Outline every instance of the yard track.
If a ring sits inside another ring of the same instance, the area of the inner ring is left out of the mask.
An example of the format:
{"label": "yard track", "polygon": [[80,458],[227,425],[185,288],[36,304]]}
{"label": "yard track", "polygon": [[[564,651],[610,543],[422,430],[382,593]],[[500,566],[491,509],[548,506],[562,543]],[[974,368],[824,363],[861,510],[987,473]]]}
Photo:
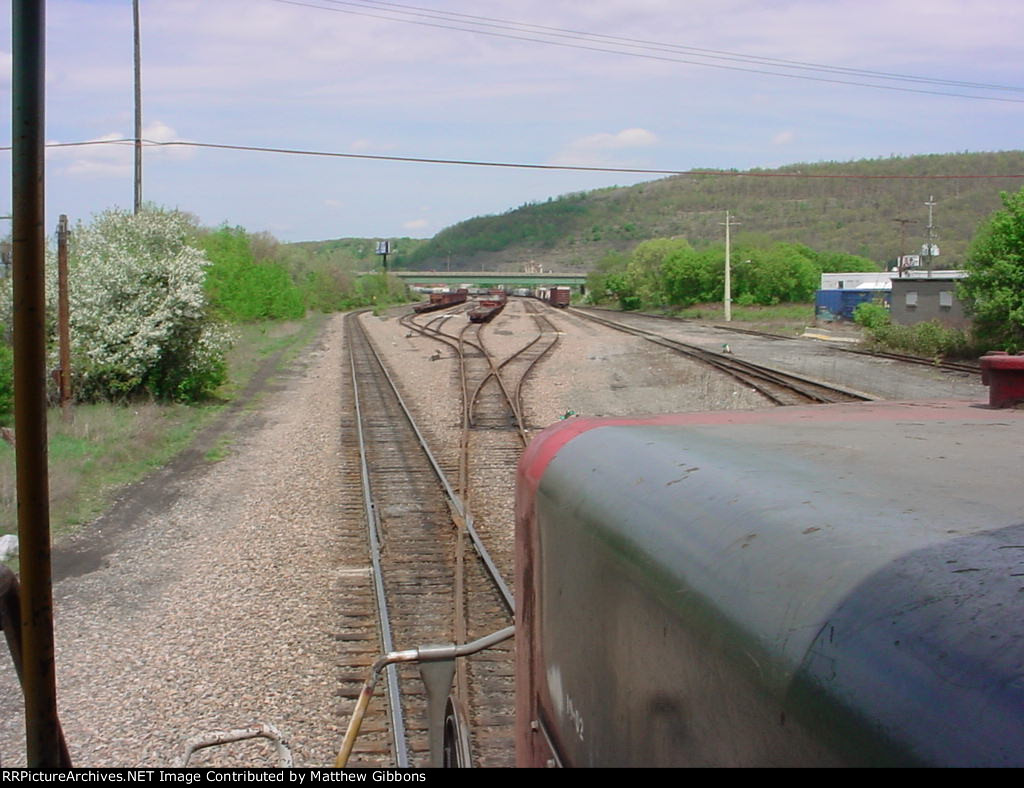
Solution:
{"label": "yard track", "polygon": [[596,315],[589,310],[573,308],[571,313],[610,328],[637,336],[713,367],[757,391],[772,403],[778,405],[818,404],[870,400],[870,395],[739,359],[728,353],[717,353],[698,346],[671,339],[655,332]]}
{"label": "yard track", "polygon": [[[463,459],[457,485],[448,482],[355,316],[347,322],[347,329],[364,455],[361,462],[368,536],[381,589],[380,621],[389,622],[390,636],[381,635],[383,652],[441,643],[465,643],[509,626],[514,602],[506,577],[512,576],[512,535],[490,527],[490,517],[477,517],[473,490],[482,490],[484,499],[496,475],[505,474],[511,479],[526,436],[520,430],[514,389],[506,386],[498,364],[486,351],[475,328],[473,337],[445,330],[452,315],[406,316],[401,323],[411,331],[436,339],[456,351],[464,382],[462,403],[452,403],[452,411],[463,411]],[[450,703],[458,734],[469,740],[469,754],[453,765],[512,766],[513,683],[511,642],[504,642],[457,664],[458,670]],[[387,681],[391,712],[389,723],[397,765],[428,765],[428,742],[423,724],[425,705],[421,684],[408,668],[390,668]],[[476,447],[479,434],[514,440],[514,451]],[[495,399],[504,399],[512,417],[494,422]],[[496,555],[489,554],[490,541],[497,545]]]}

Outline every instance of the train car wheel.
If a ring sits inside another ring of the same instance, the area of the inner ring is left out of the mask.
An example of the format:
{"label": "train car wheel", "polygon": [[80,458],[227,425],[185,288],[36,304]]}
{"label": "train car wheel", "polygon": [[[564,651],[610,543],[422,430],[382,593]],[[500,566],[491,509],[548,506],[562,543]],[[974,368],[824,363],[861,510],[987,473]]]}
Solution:
{"label": "train car wheel", "polygon": [[472,759],[469,738],[469,731],[464,708],[461,702],[453,696],[449,696],[446,706],[444,725],[443,752],[443,764],[445,768],[472,768]]}

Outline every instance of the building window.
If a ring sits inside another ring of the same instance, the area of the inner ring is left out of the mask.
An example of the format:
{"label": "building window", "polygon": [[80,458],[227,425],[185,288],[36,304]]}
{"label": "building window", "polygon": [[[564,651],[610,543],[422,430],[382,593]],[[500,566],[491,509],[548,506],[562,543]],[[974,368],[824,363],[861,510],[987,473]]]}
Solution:
{"label": "building window", "polygon": [[838,289],[844,289],[845,285],[845,281],[843,280],[838,280],[838,286],[837,284]]}
{"label": "building window", "polygon": [[905,298],[905,303],[907,307],[916,307],[918,303],[918,293],[915,291],[907,291]]}
{"label": "building window", "polygon": [[939,292],[939,306],[942,308],[951,308],[953,305],[953,292],[948,290]]}

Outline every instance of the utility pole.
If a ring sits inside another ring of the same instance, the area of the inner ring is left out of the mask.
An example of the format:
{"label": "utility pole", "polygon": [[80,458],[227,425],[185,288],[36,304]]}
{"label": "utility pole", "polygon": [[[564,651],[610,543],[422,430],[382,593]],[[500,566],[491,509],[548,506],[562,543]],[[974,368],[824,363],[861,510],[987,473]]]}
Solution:
{"label": "utility pole", "polygon": [[141,101],[142,97],[141,84],[140,22],[139,0],[133,0],[134,36],[134,152],[134,212],[137,216],[141,212],[142,206],[142,115]]}
{"label": "utility pole", "polygon": [[933,207],[938,204],[934,201],[934,197],[930,195],[929,200],[925,204],[928,208],[927,242],[925,251],[926,253],[926,267],[929,277],[931,276],[933,261],[933,257],[938,251],[933,242],[934,238]]}
{"label": "utility pole", "polygon": [[59,395],[63,419],[68,422],[71,417],[70,405],[71,401],[71,367],[70,350],[68,262],[68,224],[67,215],[61,214],[59,221],[57,234],[58,244],[58,333],[60,366]]}
{"label": "utility pole", "polygon": [[35,769],[69,769],[71,763],[58,720],[55,666],[45,388],[46,376],[45,254],[44,222],[45,218],[45,3],[17,0],[12,3],[12,116],[11,120],[13,221],[13,273],[14,404],[17,510],[20,563],[21,671],[26,733],[26,766]]}
{"label": "utility pole", "polygon": [[725,232],[725,260],[724,283],[724,320],[731,323],[731,262],[730,227],[738,223],[731,221],[729,211],[726,211]]}
{"label": "utility pole", "polygon": [[897,269],[899,277],[902,277],[904,271],[903,260],[905,248],[905,241],[906,225],[910,223],[916,223],[916,220],[905,218],[894,218],[893,221],[900,224],[900,236],[897,260]]}

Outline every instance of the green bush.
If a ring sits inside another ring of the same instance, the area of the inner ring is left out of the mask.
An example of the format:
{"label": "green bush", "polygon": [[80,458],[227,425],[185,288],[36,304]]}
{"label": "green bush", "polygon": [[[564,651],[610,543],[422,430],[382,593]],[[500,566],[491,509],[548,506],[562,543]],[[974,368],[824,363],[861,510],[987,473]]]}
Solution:
{"label": "green bush", "polygon": [[878,329],[890,323],[890,315],[888,310],[884,305],[873,302],[864,302],[856,306],[853,314],[854,320],[856,323],[870,330]]}
{"label": "green bush", "polygon": [[981,354],[978,347],[967,333],[959,329],[947,327],[936,321],[930,321],[909,326],[887,323],[868,329],[874,344],[893,350],[917,355],[928,358],[966,358]]}
{"label": "green bush", "polygon": [[272,261],[256,262],[252,253],[251,239],[243,229],[223,227],[202,237],[199,242],[211,263],[206,272],[205,289],[210,298],[213,309],[224,320],[237,323],[265,320],[298,319],[306,313],[303,294],[293,282],[287,270],[281,264]]}
{"label": "green bush", "polygon": [[9,425],[13,414],[14,394],[13,371],[13,352],[6,344],[0,344],[0,425]]}

